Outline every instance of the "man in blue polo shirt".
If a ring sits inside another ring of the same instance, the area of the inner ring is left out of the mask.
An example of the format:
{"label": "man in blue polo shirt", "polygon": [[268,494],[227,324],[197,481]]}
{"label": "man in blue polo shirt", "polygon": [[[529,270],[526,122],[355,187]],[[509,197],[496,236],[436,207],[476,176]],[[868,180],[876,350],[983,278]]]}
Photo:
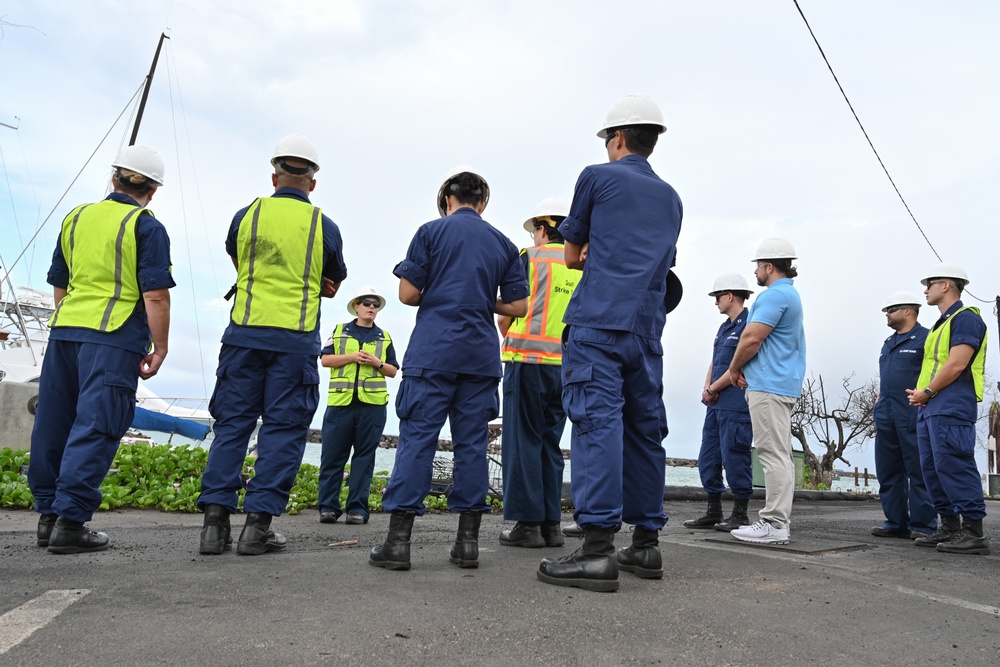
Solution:
{"label": "man in blue polo shirt", "polygon": [[[661,110],[648,95],[628,95],[614,104],[597,136],[605,140],[609,163],[587,166],[578,179],[569,215],[559,228],[564,237],[566,266],[584,271],[564,315],[563,403],[572,427],[572,490],[577,524],[584,530],[583,548],[564,558],[542,560],[536,576],[545,583],[597,591],[618,590],[620,569],[646,579],[664,576],[657,534],[667,521],[663,508],[665,452],[661,442],[668,432],[663,393],[661,334],[667,317],[668,273],[674,263],[682,216],[682,204],[675,190],[655,174],[648,161],[660,135],[666,131]],[[614,535],[623,522],[635,525],[632,545],[615,554]]]}
{"label": "man in blue polo shirt", "polygon": [[789,524],[794,492],[795,474],[791,442],[791,413],[800,394],[805,372],[806,352],[801,299],[791,280],[799,274],[791,262],[797,258],[793,246],[785,239],[771,238],[762,242],[755,257],[755,274],[759,286],[768,288],[757,297],[729,369],[732,384],[746,389],[756,447],[765,477],[766,502],[756,523],[730,531],[737,540],[770,544],[787,544],[790,538]]}
{"label": "man in blue polo shirt", "polygon": [[271,519],[284,511],[300,465],[310,424],[319,400],[320,297],[333,297],[346,275],[339,228],[309,201],[308,195],[315,187],[319,161],[315,147],[303,136],[295,133],[279,141],[272,158],[274,195],[256,200],[233,216],[225,247],[238,271],[231,321],[223,335],[215,390],[210,403],[215,435],[203,477],[198,506],[206,515],[199,548],[201,554],[221,554],[231,544],[229,515],[236,511],[247,445],[261,417],[254,477],[248,481],[243,508],[248,517],[237,544],[237,554],[254,555],[283,550],[287,540],[270,529]]}
{"label": "man in blue polo shirt", "polygon": [[963,306],[961,295],[969,280],[964,268],[943,262],[935,267],[921,280],[928,305],[937,306],[941,315],[926,338],[920,375],[914,389],[907,389],[911,405],[918,407],[917,435],[922,469],[929,493],[940,518],[938,530],[934,533],[914,540],[918,546],[936,547],[937,552],[988,555],[991,549],[982,529],[986,511],[981,481],[975,459],[975,424],[977,417],[977,404],[983,399],[985,353],[987,341],[987,330],[977,308]]}

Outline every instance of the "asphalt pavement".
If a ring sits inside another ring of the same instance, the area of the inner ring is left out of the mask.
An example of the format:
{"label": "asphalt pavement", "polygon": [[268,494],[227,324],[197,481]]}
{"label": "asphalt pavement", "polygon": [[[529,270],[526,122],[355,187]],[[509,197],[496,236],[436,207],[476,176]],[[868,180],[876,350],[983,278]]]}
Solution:
{"label": "asphalt pavement", "polygon": [[[662,581],[641,580],[623,572],[618,593],[595,593],[543,584],[534,577],[540,557],[570,553],[580,542],[553,549],[501,548],[496,537],[508,523],[493,514],[482,521],[480,568],[462,571],[447,561],[458,517],[444,512],[416,519],[410,572],[389,572],[367,565],[368,549],[384,540],[389,515],[375,514],[369,525],[319,524],[317,511],[277,518],[272,526],[289,538],[287,552],[260,556],[200,556],[197,552],[201,515],[134,510],[100,512],[90,525],[111,535],[112,549],[98,554],[55,556],[34,545],[35,513],[0,510],[0,664],[23,665],[531,665],[798,665],[816,663],[839,665],[998,665],[1000,656],[1000,503],[989,501],[986,528],[998,544],[991,556],[957,556],[915,546],[908,540],[871,537],[868,530],[882,521],[878,502],[795,502],[790,545],[766,547],[740,544],[724,533],[687,530],[680,523],[703,513],[704,503],[671,501],[665,505],[672,518],[660,536],[666,571]],[[620,548],[630,542],[627,526],[615,541]],[[763,505],[754,500],[750,516]],[[234,516],[235,534],[243,522]]]}

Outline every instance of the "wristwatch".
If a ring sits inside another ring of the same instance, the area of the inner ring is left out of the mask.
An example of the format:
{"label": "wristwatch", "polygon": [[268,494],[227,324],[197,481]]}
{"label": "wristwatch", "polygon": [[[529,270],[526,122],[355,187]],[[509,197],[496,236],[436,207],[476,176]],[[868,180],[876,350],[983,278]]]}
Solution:
{"label": "wristwatch", "polygon": [[937,396],[938,392],[934,392],[927,387],[926,386],[923,390],[923,391],[927,396],[929,398],[933,398]]}
{"label": "wristwatch", "polygon": [[380,362],[379,367],[378,365],[377,369],[380,370],[384,367],[385,363],[386,362]]}
{"label": "wristwatch", "polygon": [[710,387],[706,387],[705,392],[709,397],[715,396],[717,392],[713,391]]}

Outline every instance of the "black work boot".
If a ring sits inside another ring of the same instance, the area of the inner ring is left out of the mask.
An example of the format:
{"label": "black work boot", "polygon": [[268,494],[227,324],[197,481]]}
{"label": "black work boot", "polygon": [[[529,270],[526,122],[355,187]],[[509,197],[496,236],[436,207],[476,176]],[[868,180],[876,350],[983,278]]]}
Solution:
{"label": "black work boot", "polygon": [[[468,511],[460,513],[456,540],[451,550],[449,561],[461,568],[477,568],[479,552],[478,545],[478,536],[481,522],[482,512],[476,511]],[[536,532],[539,527],[535,526]]]}
{"label": "black work boot", "polygon": [[740,528],[742,526],[751,524],[748,515],[748,499],[735,498],[732,513],[726,520],[714,525],[715,530],[726,532]]}
{"label": "black work boot", "polygon": [[926,547],[935,547],[939,543],[949,541],[961,531],[961,518],[957,515],[947,515],[941,514],[939,524],[935,533],[917,538],[913,541],[916,545]]}
{"label": "black work boot", "polygon": [[542,559],[536,576],[540,581],[554,585],[576,587],[591,591],[612,592],[619,589],[619,579],[618,567],[613,544],[615,528],[605,528],[585,527],[583,547],[568,556],[557,559]]}
{"label": "black work boot", "polygon": [[565,539],[560,529],[560,521],[545,521],[540,527],[540,531],[546,547],[562,547],[565,543]]}
{"label": "black work boot", "polygon": [[990,555],[989,540],[984,537],[982,519],[975,520],[963,517],[963,526],[957,535],[950,540],[938,543],[936,547],[936,551],[948,553]]}
{"label": "black work boot", "polygon": [[708,494],[708,507],[705,515],[697,519],[688,520],[683,523],[684,527],[696,529],[712,529],[716,523],[721,522],[723,518],[721,499],[721,494]]}
{"label": "black work boot", "polygon": [[272,516],[265,513],[248,513],[245,524],[237,543],[237,555],[260,555],[265,553],[282,551],[287,545],[287,540],[283,535],[273,532],[270,528]]}
{"label": "black work boot", "polygon": [[107,550],[109,546],[108,536],[102,532],[96,532],[89,530],[85,524],[71,521],[59,517],[54,524],[48,540],[48,552],[55,554],[70,554],[94,552]]}
{"label": "black work boot", "polygon": [[501,545],[530,548],[538,548],[546,546],[546,541],[543,537],[541,531],[541,526],[536,523],[517,522],[512,529],[504,530],[500,535],[499,540]]}
{"label": "black work boot", "polygon": [[205,505],[203,528],[201,532],[199,553],[206,555],[218,555],[231,548],[232,543],[230,517],[229,511],[224,506],[215,504]]}
{"label": "black work boot", "polygon": [[37,547],[47,547],[49,544],[49,540],[54,526],[58,518],[57,514],[40,514],[37,526]]}
{"label": "black work boot", "polygon": [[618,551],[616,556],[618,568],[623,571],[632,573],[641,578],[648,579],[661,579],[663,575],[662,559],[658,544],[658,531],[650,530],[637,525],[633,534],[632,545]]}
{"label": "black work boot", "polygon": [[383,544],[372,548],[369,559],[370,565],[391,570],[409,570],[411,566],[410,559],[410,539],[415,516],[415,512],[393,511],[390,516],[390,521],[388,534]]}
{"label": "black work boot", "polygon": [[572,538],[581,539],[584,537],[584,531],[575,521],[561,528],[561,532],[563,536]]}

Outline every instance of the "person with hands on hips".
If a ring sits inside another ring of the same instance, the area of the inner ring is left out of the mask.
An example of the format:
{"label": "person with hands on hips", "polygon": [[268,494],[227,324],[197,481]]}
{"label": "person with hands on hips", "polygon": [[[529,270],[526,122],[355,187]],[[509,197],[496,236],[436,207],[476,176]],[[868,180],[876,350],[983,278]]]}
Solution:
{"label": "person with hands on hips", "polygon": [[347,305],[347,310],[355,319],[337,326],[321,352],[321,364],[330,369],[328,401],[322,428],[322,448],[319,481],[320,523],[335,523],[343,512],[340,497],[345,466],[352,450],[346,510],[348,524],[366,524],[369,519],[368,503],[376,453],[386,420],[388,395],[386,378],[396,377],[398,366],[390,334],[374,324],[376,315],[386,304],[386,299],[372,287],[362,287]]}

